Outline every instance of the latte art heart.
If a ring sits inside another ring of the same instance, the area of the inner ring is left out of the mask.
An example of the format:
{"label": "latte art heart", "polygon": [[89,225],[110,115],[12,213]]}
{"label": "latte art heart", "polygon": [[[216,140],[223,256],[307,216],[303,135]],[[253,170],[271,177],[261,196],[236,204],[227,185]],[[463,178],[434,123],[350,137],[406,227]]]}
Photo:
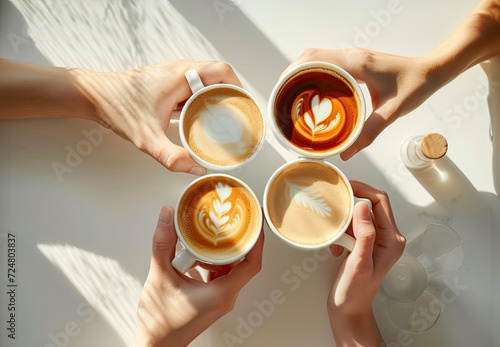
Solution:
{"label": "latte art heart", "polygon": [[291,116],[295,127],[294,131],[299,132],[301,136],[312,142],[324,142],[335,136],[342,131],[346,120],[346,112],[341,102],[333,96],[329,95],[320,100],[319,91],[310,89],[303,92],[296,97],[293,103]]}
{"label": "latte art heart", "polygon": [[294,146],[304,151],[317,153],[334,151],[342,147],[350,138],[360,121],[360,98],[352,85],[340,75],[327,69],[312,68],[292,76],[283,84],[276,97],[274,104],[274,120],[282,135]]}

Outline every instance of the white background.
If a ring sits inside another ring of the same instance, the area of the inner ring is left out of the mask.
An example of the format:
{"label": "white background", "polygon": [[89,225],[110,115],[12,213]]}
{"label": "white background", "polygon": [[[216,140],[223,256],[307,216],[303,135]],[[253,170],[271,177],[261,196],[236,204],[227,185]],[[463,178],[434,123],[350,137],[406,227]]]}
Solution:
{"label": "white background", "polygon": [[[5,346],[51,346],[50,336],[63,332],[68,322],[75,322],[79,333],[69,339],[69,346],[123,346],[123,342],[111,325],[98,313],[90,320],[77,309],[86,301],[36,247],[40,244],[68,244],[118,261],[122,268],[142,283],[147,275],[152,235],[161,205],[174,205],[179,194],[194,177],[170,172],[114,134],[105,134],[103,141],[60,183],[50,165],[55,161],[64,162],[68,146],[75,148],[84,137],[81,130],[97,128],[94,124],[79,120],[24,120],[0,122],[0,234],[10,232],[17,236],[18,323],[16,340],[7,339],[5,328],[7,316],[6,276],[2,267],[0,282],[0,345]],[[494,195],[487,101],[481,98],[468,116],[451,121],[442,115],[460,105],[480,87],[485,73],[478,65],[460,76],[433,96],[422,106],[387,129],[370,147],[347,162],[334,158],[330,160],[345,172],[348,178],[362,180],[389,192],[400,231],[406,236],[432,222],[444,222],[453,227],[464,241],[465,260],[461,270],[437,278],[438,283],[458,283],[463,287],[451,302],[442,304],[441,318],[433,328],[422,334],[403,334],[387,319],[381,296],[375,309],[381,332],[390,346],[492,346],[500,343],[498,314],[500,310],[498,270],[492,265],[499,262],[498,198]],[[177,0],[172,2],[179,12],[200,31],[263,97],[267,97],[282,71],[308,47],[335,48],[358,45],[375,50],[410,56],[423,55],[448,36],[475,6],[475,1],[400,1],[396,11],[382,23],[376,21],[376,14],[388,9],[388,1],[289,1],[281,0],[224,2],[233,9],[219,14],[213,1],[190,2]],[[327,258],[294,290],[281,277],[295,265],[302,265],[312,254],[291,249],[276,239],[266,227],[263,269],[242,291],[234,309],[195,341],[192,346],[224,346],[223,333],[237,335],[239,324],[257,311],[253,302],[268,300],[274,290],[281,291],[286,298],[244,341],[243,346],[334,346],[326,312],[325,303],[330,284],[343,259]],[[474,221],[447,214],[434,205],[432,198],[404,168],[399,158],[400,143],[407,137],[433,131],[443,132],[449,141],[448,155],[492,207],[493,220]],[[22,17],[8,1],[0,2],[0,58],[50,65],[26,34]],[[239,175],[261,197],[268,178],[285,160],[267,144],[249,167]],[[2,238],[0,264],[6,264],[6,248]],[[12,44],[12,33],[26,39],[19,44]],[[175,139],[178,129],[173,125],[167,134]]]}

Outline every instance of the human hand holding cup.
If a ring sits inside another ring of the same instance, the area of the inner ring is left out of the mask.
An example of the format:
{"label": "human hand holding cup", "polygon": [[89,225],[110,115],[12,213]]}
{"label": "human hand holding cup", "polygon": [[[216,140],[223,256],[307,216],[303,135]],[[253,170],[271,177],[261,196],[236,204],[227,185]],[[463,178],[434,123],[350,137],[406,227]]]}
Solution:
{"label": "human hand holding cup", "polygon": [[242,181],[234,177],[223,174],[212,174],[200,178],[194,181],[186,188],[177,202],[174,220],[177,236],[184,248],[172,261],[172,265],[181,273],[185,273],[198,261],[208,264],[217,265],[226,265],[234,263],[244,258],[247,253],[251,250],[257,241],[261,231],[263,222],[262,211],[258,200],[251,188]]}
{"label": "human hand holding cup", "polygon": [[255,98],[247,91],[237,86],[228,84],[216,84],[205,86],[204,85],[195,69],[186,72],[185,76],[193,93],[184,106],[180,115],[179,126],[180,138],[183,145],[195,161],[207,169],[219,172],[231,172],[239,169],[255,157],[262,145],[264,139],[265,125],[261,111]]}

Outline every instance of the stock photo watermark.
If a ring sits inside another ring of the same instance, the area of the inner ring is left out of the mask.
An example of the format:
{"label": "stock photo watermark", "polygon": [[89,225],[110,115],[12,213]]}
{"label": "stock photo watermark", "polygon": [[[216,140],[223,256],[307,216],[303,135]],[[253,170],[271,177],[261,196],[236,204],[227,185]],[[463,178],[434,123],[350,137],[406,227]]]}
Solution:
{"label": "stock photo watermark", "polygon": [[47,337],[50,341],[50,343],[44,345],[44,347],[65,347],[70,345],[70,341],[75,338],[83,332],[82,324],[87,325],[91,323],[96,317],[96,313],[94,309],[85,303],[80,303],[76,308],[75,312],[78,317],[78,320],[72,320],[68,322],[64,325],[64,328],[56,332],[48,332]]}
{"label": "stock photo watermark", "polygon": [[[458,130],[470,118],[475,116],[481,105],[486,103],[489,96],[500,89],[500,81],[489,81],[485,75],[479,75],[476,83],[470,92],[448,107],[442,112],[435,111],[429,102],[428,106],[433,113],[435,118],[440,121],[442,126],[438,126],[431,129],[426,133],[437,133],[446,137],[447,133],[444,129]],[[399,158],[390,161],[384,169],[384,174],[388,180],[392,191],[397,190],[399,186],[407,182],[412,176],[412,174]]]}
{"label": "stock photo watermark", "polygon": [[[20,33],[12,32],[7,33],[7,38],[15,54],[19,54],[22,46],[27,44],[34,43],[28,31],[29,29],[26,23],[22,27]],[[34,12],[33,15],[34,21],[32,22],[36,23],[36,30],[39,36],[39,34],[44,31],[40,30],[44,28],[51,24],[48,18],[45,13],[39,12]],[[53,18],[57,18],[58,14],[60,10],[60,5],[53,0],[47,0],[43,2],[47,8],[51,8],[50,13]]]}
{"label": "stock photo watermark", "polygon": [[244,0],[215,0],[211,3],[218,16],[221,21],[224,21],[224,18],[225,14],[233,12]]}
{"label": "stock photo watermark", "polygon": [[17,236],[13,233],[10,232],[6,234],[0,234],[0,243],[2,243],[5,238],[6,244],[6,253],[5,257],[6,271],[6,284],[4,290],[3,288],[6,298],[6,325],[7,337],[10,339],[15,340],[17,336],[17,331],[18,319],[17,315],[18,297],[18,273],[16,272],[17,268]]}
{"label": "stock photo watermark", "polygon": [[500,87],[500,81],[488,81],[488,78],[484,75],[480,75],[478,78],[478,82],[471,93],[463,98],[458,102],[456,102],[442,113],[437,115],[436,118],[446,123],[451,123],[451,127],[455,130],[461,127],[465,119],[467,119],[473,115],[479,108],[481,104],[487,100],[488,96]]}
{"label": "stock photo watermark", "polygon": [[[435,301],[431,301],[427,307],[420,307],[408,317],[408,323],[418,331],[425,331],[431,327],[435,322],[438,316],[442,316],[445,311],[446,307],[454,303],[459,298],[462,293],[468,289],[466,285],[459,283],[458,277],[455,277],[452,281],[449,279],[444,279],[442,283],[443,287],[440,289]],[[411,332],[403,330],[398,333],[395,341],[386,344],[386,347],[406,347],[414,345],[415,341]]]}
{"label": "stock photo watermark", "polygon": [[247,339],[251,337],[256,330],[263,325],[268,318],[276,311],[277,307],[285,303],[287,299],[286,292],[294,292],[299,289],[303,282],[309,278],[311,274],[317,271],[320,264],[328,259],[332,256],[328,248],[314,251],[312,256],[305,257],[300,264],[294,264],[281,274],[281,281],[284,287],[271,290],[267,298],[262,300],[253,300],[252,305],[254,309],[244,316],[240,316],[236,319],[238,326],[234,332],[223,332],[222,337],[226,346],[230,347],[243,344]]}
{"label": "stock photo watermark", "polygon": [[56,161],[52,162],[51,166],[59,182],[62,183],[66,173],[71,173],[82,163],[84,158],[89,156],[93,151],[96,148],[103,142],[104,135],[113,131],[101,125],[98,126],[100,127],[89,130],[84,128],[81,133],[85,138],[81,140],[72,147],[68,145],[65,147],[66,153],[64,162]]}
{"label": "stock photo watermark", "polygon": [[345,42],[339,44],[339,49],[346,49],[356,47],[367,48],[371,43],[375,39],[392,23],[394,16],[395,16],[401,13],[406,9],[402,2],[412,2],[412,0],[400,1],[402,0],[389,0],[386,4],[385,8],[378,10],[374,10],[370,11],[370,16],[371,20],[362,25],[354,27],[353,31],[354,31],[352,42],[352,44]]}
{"label": "stock photo watermark", "polygon": [[[105,295],[95,292],[86,297],[88,302],[82,302],[75,308],[75,318],[69,321],[58,331],[52,331],[47,334],[47,338],[50,342],[44,345],[44,347],[66,347],[71,345],[71,341],[78,337],[84,330],[86,326],[93,322],[99,312],[109,311],[110,307],[117,305],[113,298],[126,296],[125,289],[129,282],[125,282],[121,279],[116,278],[107,281],[106,286],[106,291]],[[81,276],[90,277],[96,276],[90,268],[84,268]]]}

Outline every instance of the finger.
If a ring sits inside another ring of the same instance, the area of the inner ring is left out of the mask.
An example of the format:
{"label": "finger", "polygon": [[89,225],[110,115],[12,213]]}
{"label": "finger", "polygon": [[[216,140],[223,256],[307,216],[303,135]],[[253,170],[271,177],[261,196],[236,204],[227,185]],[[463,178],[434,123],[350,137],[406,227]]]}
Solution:
{"label": "finger", "polygon": [[242,87],[241,83],[233,69],[229,64],[221,62],[212,62],[197,69],[197,71],[204,85],[208,85],[220,83],[230,84]]}
{"label": "finger", "polygon": [[377,223],[378,227],[384,230],[398,229],[397,228],[392,209],[389,198],[386,192],[359,181],[352,180],[350,181],[353,191],[354,195],[361,198],[365,198],[369,199],[372,203],[373,207],[373,213]]}
{"label": "finger", "polygon": [[232,271],[226,276],[221,277],[211,282],[222,290],[229,291],[232,293],[239,292],[244,285],[260,271],[262,264],[262,257],[264,241],[264,233],[262,230],[254,247],[238,265],[232,269]]}
{"label": "finger", "polygon": [[173,219],[174,219],[174,209],[169,206],[163,206],[160,213],[156,229],[153,237],[152,248],[152,257],[151,262],[153,268],[153,265],[160,267],[168,272],[172,272],[171,262],[175,255],[175,249],[177,241],[177,236],[175,231]]}
{"label": "finger", "polygon": [[226,275],[231,272],[231,271],[239,262],[231,264],[225,265],[216,265],[208,264],[197,261],[198,262],[195,262],[194,266],[198,266],[208,272],[208,282],[209,282],[225,275]]}
{"label": "finger", "polygon": [[142,150],[151,156],[170,171],[177,172],[183,172],[193,174],[199,176],[206,174],[206,169],[194,161],[185,148],[173,144],[165,135],[161,134],[155,140],[151,139],[145,146]]}
{"label": "finger", "polygon": [[387,119],[378,112],[373,112],[370,116],[366,121],[364,125],[361,133],[357,139],[348,149],[341,153],[341,159],[345,161],[349,159],[357,153],[372,143],[385,128],[389,125]]}
{"label": "finger", "polygon": [[183,65],[180,71],[182,75],[181,81],[176,85],[176,102],[179,104],[186,100],[193,94],[187,81],[184,75],[189,69],[196,69],[197,72],[202,82],[206,86],[221,83],[230,84],[242,87],[241,83],[230,65],[222,62],[188,62]]}
{"label": "finger", "polygon": [[371,269],[373,266],[373,249],[376,236],[376,230],[372,221],[370,209],[365,202],[360,202],[355,205],[353,219],[353,230],[356,241],[355,245],[351,254],[353,258],[358,260],[362,264]]}
{"label": "finger", "polygon": [[338,257],[343,254],[344,248],[342,246],[334,244],[333,243],[330,247],[330,250],[333,256]]}
{"label": "finger", "polygon": [[301,55],[284,70],[280,77],[287,73],[288,71],[301,64],[313,61],[322,61],[332,63],[339,66],[343,68],[349,72],[349,65],[346,61],[344,51],[338,50],[332,50],[313,48],[307,48]]}
{"label": "finger", "polygon": [[233,267],[229,265],[228,265],[221,267],[219,270],[215,271],[209,272],[208,278],[208,282],[212,281],[216,279],[226,275],[230,273],[231,272]]}

